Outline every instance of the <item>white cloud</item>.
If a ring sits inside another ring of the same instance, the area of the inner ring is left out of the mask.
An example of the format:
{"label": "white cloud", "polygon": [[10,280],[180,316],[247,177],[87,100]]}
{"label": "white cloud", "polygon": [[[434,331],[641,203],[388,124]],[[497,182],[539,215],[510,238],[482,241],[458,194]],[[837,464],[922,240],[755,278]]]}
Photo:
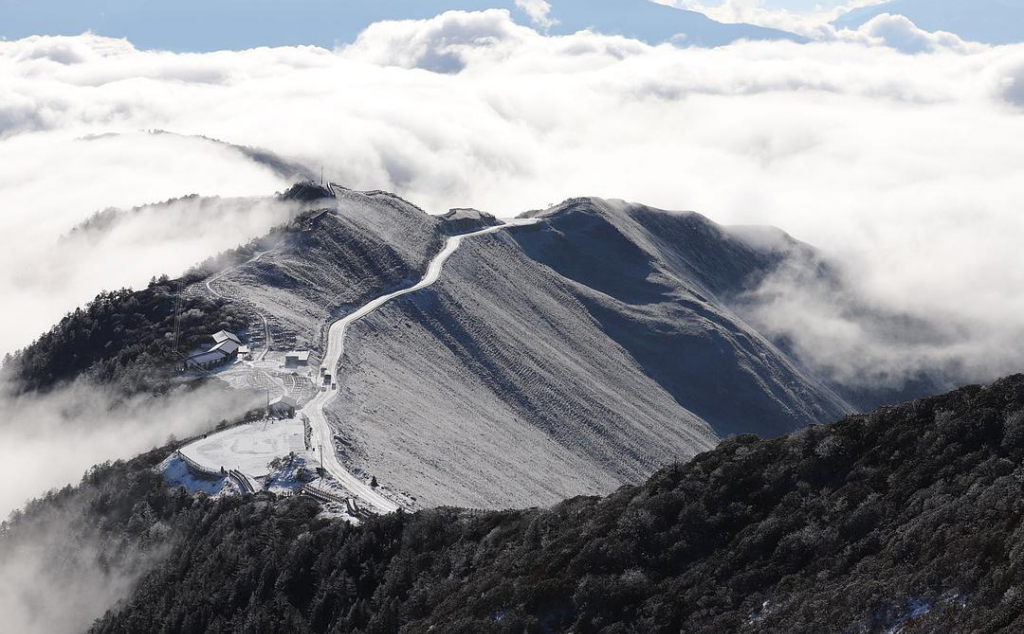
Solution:
{"label": "white cloud", "polygon": [[536,25],[542,28],[547,29],[557,24],[557,20],[550,18],[551,7],[550,3],[545,0],[514,0],[515,5],[527,14],[530,20]]}
{"label": "white cloud", "polygon": [[[168,146],[131,136],[112,138],[102,153],[72,139],[90,133],[160,128],[272,149],[313,166],[324,164],[334,180],[355,188],[391,189],[435,212],[466,204],[508,215],[580,194],[624,198],[669,208],[698,210],[721,222],[772,223],[852,264],[862,291],[880,305],[963,327],[960,343],[927,352],[958,358],[978,375],[1020,369],[1024,270],[1017,256],[1024,185],[1016,167],[1023,164],[1024,47],[974,47],[940,36],[923,36],[903,23],[879,22],[869,30],[814,44],[751,42],[713,49],[662,47],[587,32],[550,38],[514,24],[505,11],[446,14],[434,19],[374,25],[352,46],[335,52],[306,47],[190,55],[137,51],[126,43],[89,36],[0,43],[0,199],[5,250],[23,254],[16,260],[1,255],[0,289],[18,288],[16,264],[32,259],[36,244],[45,256],[58,231],[107,204],[132,204],[189,193],[258,194],[282,188],[275,177],[247,163],[183,142]],[[172,263],[139,257],[132,261],[145,279]],[[79,296],[51,294],[64,311],[95,290],[78,282]],[[893,43],[923,52],[909,56],[891,47]],[[51,323],[39,311],[37,331]]]}
{"label": "white cloud", "polygon": [[997,88],[997,92],[1000,97],[1008,103],[1024,108],[1024,60],[1022,60],[1006,70]]}
{"label": "white cloud", "polygon": [[930,32],[920,29],[906,16],[883,13],[864,24],[857,33],[875,39],[885,45],[909,54],[940,52],[945,50],[965,53],[984,50],[985,45],[968,43],[954,34],[940,31]]}
{"label": "white cloud", "polygon": [[[7,520],[10,512],[51,489],[79,482],[90,467],[109,460],[128,459],[165,443],[169,436],[188,437],[209,430],[223,419],[233,419],[262,402],[259,396],[207,385],[195,390],[174,392],[161,396],[122,397],[103,387],[80,381],[45,395],[32,394],[11,396],[6,386],[0,385],[0,520]],[[0,612],[4,618],[5,631],[23,634],[70,634],[79,631],[129,593],[135,581],[161,556],[162,543],[143,547],[121,541],[122,536],[103,535],[95,527],[83,523],[82,502],[71,499],[25,518],[14,535],[0,533]]]}
{"label": "white cloud", "polygon": [[92,213],[111,206],[129,207],[195,193],[211,195],[269,194],[288,185],[269,170],[244,158],[239,152],[203,140],[141,133],[93,138],[77,137],[75,125],[69,130],[15,135],[0,142],[0,234],[4,235],[0,258],[0,292],[5,298],[5,305],[19,308],[4,315],[0,332],[0,355],[25,345],[59,319],[67,311],[92,299],[98,291],[142,284],[161,272],[175,274],[217,252],[234,247],[284,220],[292,211],[288,206],[224,201],[198,209],[196,201],[182,201],[137,215],[108,234],[102,242],[63,241],[59,238]]}
{"label": "white cloud", "polygon": [[[50,517],[43,521],[34,521],[20,532],[15,542],[9,537],[0,541],[0,611],[4,617],[5,631],[21,634],[74,634],[80,632],[119,600],[128,596],[134,584],[157,558],[155,552],[146,553],[141,549],[128,547],[112,556],[111,539],[103,540],[94,526],[83,526],[81,508],[61,508],[56,518]],[[65,522],[78,524],[69,529]]]}
{"label": "white cloud", "polygon": [[527,36],[535,34],[530,28],[514,25],[507,10],[494,9],[481,12],[447,12],[432,19],[419,21],[391,21],[372,24],[353,43],[345,48],[345,57],[372,64],[407,68],[420,68],[434,72],[453,73],[463,70],[463,52],[477,48],[489,48],[522,42]]}
{"label": "white cloud", "polygon": [[221,420],[234,419],[260,403],[259,395],[208,385],[195,390],[173,392],[159,397],[146,395],[124,398],[103,387],[80,381],[46,395],[28,394],[14,397],[7,386],[0,386],[0,519],[6,519],[10,512],[49,490],[77,482],[90,467],[107,460],[128,459],[148,450],[165,444],[170,435],[187,438],[209,430]]}

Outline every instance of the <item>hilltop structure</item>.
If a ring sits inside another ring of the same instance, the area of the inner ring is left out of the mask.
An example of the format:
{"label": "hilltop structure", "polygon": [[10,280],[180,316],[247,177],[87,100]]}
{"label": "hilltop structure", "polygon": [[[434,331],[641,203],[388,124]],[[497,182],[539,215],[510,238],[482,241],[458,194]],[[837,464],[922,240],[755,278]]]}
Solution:
{"label": "hilltop structure", "polygon": [[233,333],[226,330],[222,330],[210,336],[214,344],[207,350],[196,353],[189,357],[186,362],[186,368],[198,368],[207,370],[224,365],[236,359],[242,346],[239,337]]}

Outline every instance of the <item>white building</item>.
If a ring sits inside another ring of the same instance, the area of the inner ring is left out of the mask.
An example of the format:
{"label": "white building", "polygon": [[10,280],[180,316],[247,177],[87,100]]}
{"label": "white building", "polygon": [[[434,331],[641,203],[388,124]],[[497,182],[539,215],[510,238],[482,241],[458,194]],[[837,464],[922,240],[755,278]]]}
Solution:
{"label": "white building", "polygon": [[212,338],[216,344],[220,344],[226,341],[231,341],[240,346],[242,344],[238,336],[231,332],[222,330],[212,335]]}
{"label": "white building", "polygon": [[303,367],[308,366],[310,355],[310,351],[292,351],[285,354],[285,363],[286,367]]}
{"label": "white building", "polygon": [[189,357],[186,363],[187,367],[195,367],[208,370],[221,365],[227,361],[227,355],[220,350],[214,350],[195,354]]}
{"label": "white building", "polygon": [[227,339],[219,343],[218,343],[211,348],[209,352],[220,351],[229,356],[233,356],[237,355],[241,347],[235,340]]}
{"label": "white building", "polygon": [[240,339],[233,333],[223,330],[212,335],[213,345],[207,350],[198,352],[190,356],[186,362],[186,368],[197,368],[208,370],[225,364],[237,358],[241,345]]}

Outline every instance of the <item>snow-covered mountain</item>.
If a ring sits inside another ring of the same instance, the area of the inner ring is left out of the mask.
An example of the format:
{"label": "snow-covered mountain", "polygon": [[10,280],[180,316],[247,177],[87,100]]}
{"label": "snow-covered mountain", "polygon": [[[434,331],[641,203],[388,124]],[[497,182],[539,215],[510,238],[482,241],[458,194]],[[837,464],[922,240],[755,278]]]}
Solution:
{"label": "snow-covered mountain", "polygon": [[[606,493],[625,483],[640,483],[664,463],[693,457],[733,435],[776,436],[900,398],[940,391],[943,382],[926,380],[897,391],[849,387],[801,363],[782,338],[774,341],[759,330],[751,302],[760,300],[749,292],[773,273],[799,265],[808,271],[804,284],[841,285],[815,251],[774,228],[723,227],[696,213],[665,211],[637,204],[591,198],[573,199],[509,225],[468,208],[437,217],[394,195],[306,183],[274,198],[278,204],[296,204],[291,221],[234,251],[209,260],[178,281],[158,280],[139,292],[123,291],[65,319],[6,368],[34,391],[85,376],[129,390],[161,389],[188,379],[176,373],[181,353],[219,329],[235,329],[254,354],[214,374],[226,387],[292,397],[300,409],[319,398],[319,438],[353,474],[372,474],[410,506],[458,505],[489,508],[553,503],[570,495]],[[108,226],[151,210],[108,213],[78,232],[97,242]],[[355,312],[365,315],[346,328],[340,352],[332,323]],[[495,231],[466,238],[437,265],[450,236],[490,228]],[[418,283],[431,270],[434,283],[381,304],[377,299]],[[309,365],[289,365],[288,351],[309,351]],[[170,347],[179,320],[185,348]],[[181,321],[175,317],[179,288],[184,301]],[[189,209],[206,210],[203,199],[190,199]],[[884,323],[899,323],[898,316],[876,315]],[[234,208],[259,201],[224,201]],[[164,213],[194,212],[164,205]]]}
{"label": "snow-covered mountain", "polygon": [[[831,388],[810,374],[731,311],[728,300],[775,267],[784,256],[772,249],[756,247],[698,214],[668,212],[637,205],[586,198],[570,201],[537,215],[537,223],[467,240],[447,263],[437,284],[389,303],[350,327],[337,381],[340,396],[326,410],[335,427],[335,446],[352,470],[376,474],[387,486],[416,497],[422,505],[452,504],[485,507],[548,503],[569,495],[608,492],[623,483],[639,483],[663,463],[695,456],[731,434],[774,436],[814,423],[828,421],[854,409]],[[260,256],[214,275],[216,293],[252,309],[254,329],[265,319],[275,348],[307,348],[322,358],[325,325],[380,294],[418,280],[447,233],[488,225],[492,219],[465,210],[439,219],[392,195],[335,188],[334,211],[320,218],[314,230],[286,234],[282,240],[259,248]],[[191,293],[209,293],[208,279],[194,283]]]}
{"label": "snow-covered mountain", "polygon": [[930,31],[944,31],[953,33],[966,40],[998,45],[1024,42],[1024,0],[893,0],[882,4],[859,8],[851,11],[834,22],[836,27],[856,29],[880,14],[886,13],[905,16],[921,28]]}

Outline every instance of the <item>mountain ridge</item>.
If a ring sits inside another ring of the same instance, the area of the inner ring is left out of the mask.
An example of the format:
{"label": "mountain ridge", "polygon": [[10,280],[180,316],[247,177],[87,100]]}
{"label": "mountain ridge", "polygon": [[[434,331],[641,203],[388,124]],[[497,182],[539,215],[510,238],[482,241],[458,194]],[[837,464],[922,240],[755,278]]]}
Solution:
{"label": "mountain ridge", "polygon": [[[537,222],[470,239],[452,256],[437,284],[394,301],[353,325],[339,374],[331,380],[341,394],[328,408],[336,449],[348,468],[372,475],[424,506],[450,505],[496,508],[554,502],[572,494],[605,494],[624,483],[639,484],[664,463],[692,457],[731,435],[753,433],[770,438],[855,411],[835,389],[750,325],[737,309],[738,299],[791,257],[812,250],[775,229],[725,228],[694,212],[670,212],[636,204],[585,197],[526,214]],[[254,351],[254,358],[210,375],[238,389],[263,390],[270,396],[294,393],[301,403],[321,380],[284,370],[284,351],[309,350],[316,370],[328,324],[376,296],[413,285],[448,234],[494,225],[496,218],[472,209],[435,217],[395,195],[307,183],[279,195],[308,209],[279,230],[195,269],[184,281],[184,296],[230,310],[235,328]],[[30,352],[36,375],[45,376],[45,359],[75,358],[75,337],[57,337],[54,350]],[[189,341],[230,325],[197,319],[189,325]],[[161,311],[173,310],[173,281],[155,287],[167,296]],[[168,324],[169,314],[153,315],[154,324]],[[131,363],[119,362],[123,373],[133,373]]]}
{"label": "mountain ridge", "polygon": [[[581,198],[530,216],[540,221],[468,241],[449,260],[442,278],[428,290],[401,298],[353,325],[338,381],[343,397],[332,407],[340,452],[357,468],[408,491],[415,490],[422,503],[497,508],[557,500],[567,494],[595,494],[610,491],[623,482],[637,483],[665,462],[694,455],[730,434],[753,430],[770,437],[852,410],[827,387],[810,379],[768,341],[751,330],[710,292],[687,282],[682,268],[669,276],[667,265],[633,241],[649,233],[601,199]],[[676,220],[679,231],[701,236],[710,225],[707,219],[650,211]],[[743,287],[740,270],[727,277],[733,290]],[[750,271],[772,259],[750,257]],[[742,422],[739,412],[756,412]]]}

